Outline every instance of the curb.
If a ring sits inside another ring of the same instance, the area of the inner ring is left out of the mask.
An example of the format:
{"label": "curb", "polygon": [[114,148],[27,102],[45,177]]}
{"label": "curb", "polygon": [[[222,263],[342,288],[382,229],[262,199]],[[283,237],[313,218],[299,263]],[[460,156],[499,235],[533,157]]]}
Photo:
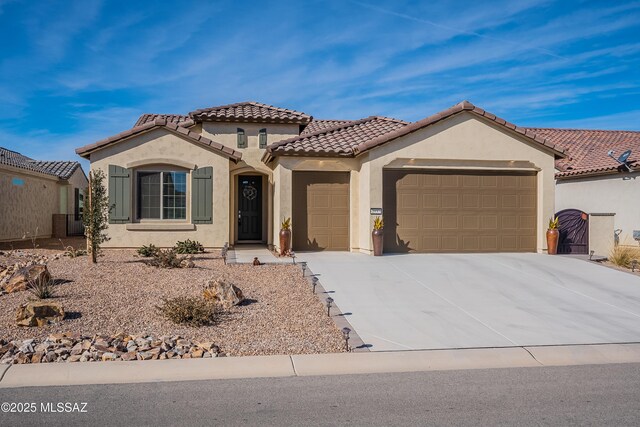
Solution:
{"label": "curb", "polygon": [[73,363],[53,363],[17,365],[0,365],[0,388],[47,386],[64,386],[98,384],[111,384],[251,378],[360,374],[453,370],[533,367],[620,363],[640,363],[640,343],[610,344],[460,349],[444,350],[426,350],[295,355],[255,356],[203,359],[180,360],[132,361]]}

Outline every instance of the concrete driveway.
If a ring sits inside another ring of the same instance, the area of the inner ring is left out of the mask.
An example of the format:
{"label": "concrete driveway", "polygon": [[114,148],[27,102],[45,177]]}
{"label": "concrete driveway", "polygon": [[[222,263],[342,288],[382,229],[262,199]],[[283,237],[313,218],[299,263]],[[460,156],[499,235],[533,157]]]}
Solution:
{"label": "concrete driveway", "polygon": [[431,349],[544,345],[640,342],[640,278],[576,258],[535,254],[418,254],[375,257],[355,253],[320,252],[298,254],[298,260],[305,260],[361,337],[374,350]]}

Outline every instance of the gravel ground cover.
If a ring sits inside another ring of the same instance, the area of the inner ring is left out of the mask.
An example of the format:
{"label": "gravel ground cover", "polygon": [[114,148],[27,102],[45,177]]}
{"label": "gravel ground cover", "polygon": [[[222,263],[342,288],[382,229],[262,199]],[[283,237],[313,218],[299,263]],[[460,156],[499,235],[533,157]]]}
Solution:
{"label": "gravel ground cover", "polygon": [[[342,335],[331,319],[326,316],[326,310],[296,265],[227,265],[215,254],[209,253],[194,255],[195,268],[179,269],[160,269],[146,265],[134,250],[106,250],[97,265],[90,265],[86,256],[75,258],[63,257],[49,261],[48,266],[53,278],[61,282],[56,287],[56,301],[62,304],[67,315],[63,322],[38,328],[19,327],[15,325],[15,313],[20,304],[34,297],[26,291],[0,296],[0,337],[6,340],[36,338],[45,338],[53,333],[77,333],[85,335],[125,333],[139,335],[178,335],[189,340],[213,342],[229,355],[297,354],[335,352],[343,351]],[[238,286],[248,300],[242,305],[231,308],[217,325],[196,328],[174,324],[162,317],[155,308],[163,298],[201,295],[205,282],[220,277]],[[29,252],[51,256],[61,251],[49,249],[36,249]],[[0,265],[15,262],[4,255],[0,255]]]}

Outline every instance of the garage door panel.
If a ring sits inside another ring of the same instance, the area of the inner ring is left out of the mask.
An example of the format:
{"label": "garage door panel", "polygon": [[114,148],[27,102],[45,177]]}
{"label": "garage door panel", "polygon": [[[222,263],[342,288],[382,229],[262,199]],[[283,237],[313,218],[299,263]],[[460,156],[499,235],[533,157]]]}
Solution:
{"label": "garage door panel", "polygon": [[313,250],[349,250],[349,242],[350,201],[349,194],[349,173],[341,172],[293,172],[293,212],[292,219],[293,249],[298,251]]}
{"label": "garage door panel", "polygon": [[[537,195],[535,174],[499,172],[486,173],[478,172],[441,172],[385,171],[383,205],[385,216],[385,252],[498,252],[503,251],[524,252],[535,251],[537,219],[536,214]],[[421,201],[420,207],[412,202],[416,199]]]}

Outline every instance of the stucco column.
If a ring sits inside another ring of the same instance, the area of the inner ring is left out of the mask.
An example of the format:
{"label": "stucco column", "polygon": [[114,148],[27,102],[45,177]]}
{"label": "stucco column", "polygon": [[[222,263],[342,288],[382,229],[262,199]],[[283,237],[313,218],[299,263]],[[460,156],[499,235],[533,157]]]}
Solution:
{"label": "stucco column", "polygon": [[[278,164],[274,170],[273,174],[274,186],[273,209],[274,214],[273,217],[273,243],[277,251],[280,250],[279,243],[279,237],[280,224],[284,218],[290,218],[292,215],[292,205],[296,202],[292,200],[292,170],[287,168],[283,164]],[[292,233],[295,233],[296,224],[292,224]]]}

